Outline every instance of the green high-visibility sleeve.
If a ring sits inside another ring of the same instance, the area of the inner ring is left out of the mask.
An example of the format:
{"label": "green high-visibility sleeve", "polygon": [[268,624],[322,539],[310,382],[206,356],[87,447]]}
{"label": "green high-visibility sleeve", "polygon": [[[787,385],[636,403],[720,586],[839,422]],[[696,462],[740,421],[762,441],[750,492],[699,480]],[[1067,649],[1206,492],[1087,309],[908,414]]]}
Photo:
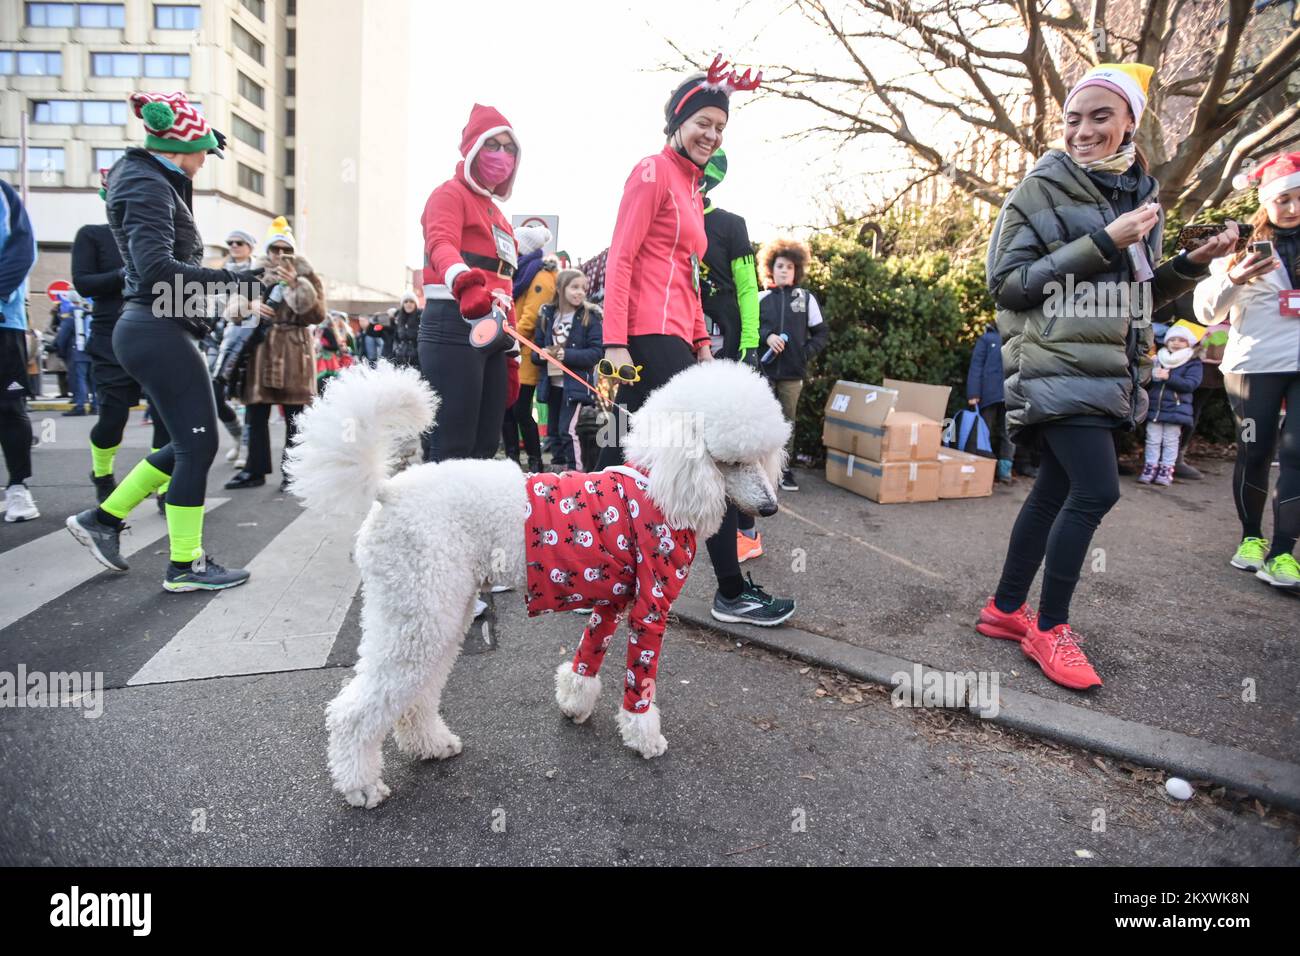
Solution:
{"label": "green high-visibility sleeve", "polygon": [[757,347],[759,343],[758,329],[759,325],[758,293],[755,260],[753,254],[731,260],[732,270],[741,319],[741,329],[739,348],[743,350]]}

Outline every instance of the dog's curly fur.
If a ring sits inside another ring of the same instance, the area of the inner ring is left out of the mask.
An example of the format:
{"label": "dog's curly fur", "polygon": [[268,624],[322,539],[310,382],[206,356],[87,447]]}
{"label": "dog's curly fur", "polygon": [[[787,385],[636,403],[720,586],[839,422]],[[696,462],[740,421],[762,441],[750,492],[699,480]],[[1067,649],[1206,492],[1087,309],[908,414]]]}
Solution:
{"label": "dog's curly fur", "polygon": [[[420,759],[444,759],[460,754],[463,745],[439,715],[440,698],[471,621],[475,597],[484,581],[521,588],[525,581],[525,481],[516,463],[505,461],[457,460],[417,466],[391,475],[403,448],[432,425],[438,400],[415,370],[381,362],[377,368],[355,365],[337,376],[318,403],[304,411],[286,465],[292,490],[312,510],[369,510],[358,532],[354,553],[363,581],[362,638],[354,677],[327,707],[328,761],[334,785],[353,806],[374,807],[390,794],[382,779],[382,743],[391,729],[400,751]],[[637,414],[623,444],[626,460],[648,477],[650,497],[673,525],[693,528],[702,540],[720,527],[727,497],[749,513],[772,513],[789,428],[769,387],[754,370],[732,362],[712,362],[688,368],[652,394]],[[578,676],[567,663],[556,673],[556,700],[563,714],[581,724],[593,712],[600,693],[599,676]],[[648,759],[667,750],[657,707],[640,714],[618,713],[618,726],[625,743]]]}

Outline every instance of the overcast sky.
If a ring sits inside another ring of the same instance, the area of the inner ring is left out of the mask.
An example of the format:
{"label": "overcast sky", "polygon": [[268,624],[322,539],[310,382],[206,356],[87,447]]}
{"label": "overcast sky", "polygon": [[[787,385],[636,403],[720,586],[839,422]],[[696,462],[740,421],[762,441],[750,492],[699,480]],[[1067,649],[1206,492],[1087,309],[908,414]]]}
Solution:
{"label": "overcast sky", "polygon": [[[560,218],[559,245],[577,259],[596,255],[609,244],[624,180],[640,158],[663,148],[663,105],[682,74],[652,72],[658,63],[674,58],[663,37],[670,37],[690,52],[720,51],[738,65],[824,56],[826,45],[797,13],[772,14],[787,5],[777,0],[747,3],[706,0],[655,0],[651,4],[586,0],[552,3],[499,0],[489,5],[413,3],[411,169],[410,265],[422,259],[418,216],[429,193],[454,171],[461,132],[474,101],[496,107],[513,124],[524,150],[513,196],[503,207],[506,214],[557,214]],[[729,160],[728,178],[713,194],[715,203],[746,217],[752,238],[761,240],[786,227],[804,227],[826,219],[831,195],[851,203],[878,198],[887,190],[856,172],[868,164],[863,146],[837,153],[824,143],[792,142],[784,137],[817,120],[806,106],[735,93],[723,145]]]}

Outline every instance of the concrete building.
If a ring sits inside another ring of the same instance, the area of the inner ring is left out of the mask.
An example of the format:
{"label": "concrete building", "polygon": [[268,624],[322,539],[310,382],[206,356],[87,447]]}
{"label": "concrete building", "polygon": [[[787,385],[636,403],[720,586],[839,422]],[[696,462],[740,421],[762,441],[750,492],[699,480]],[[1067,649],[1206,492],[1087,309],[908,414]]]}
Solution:
{"label": "concrete building", "polygon": [[[404,143],[406,76],[407,0],[209,0],[169,3],[135,0],[101,3],[0,0],[0,175],[17,187],[21,120],[27,115],[29,208],[41,254],[30,283],[39,295],[51,280],[70,278],[70,244],[81,224],[104,221],[97,169],[111,165],[126,147],[143,143],[143,124],[132,115],[125,98],[134,90],[184,91],[229,141],[224,162],[212,157],[195,179],[195,215],[213,259],[220,257],[227,232],[238,227],[261,239],[274,216],[288,215],[304,250],[326,279],[332,306],[357,311],[391,305],[410,282],[399,232],[383,226],[402,211],[406,181]],[[299,52],[300,24],[306,24],[309,47]],[[45,309],[43,294],[32,300],[33,310]],[[299,77],[299,61],[311,62],[306,77]]]}
{"label": "concrete building", "polygon": [[409,110],[408,75],[411,24],[409,0],[298,0],[296,35],[298,104],[295,137],[296,234],[324,279],[330,305],[353,313],[370,312],[396,304],[401,292],[412,287],[402,224],[419,217],[420,209],[409,209],[406,131],[420,119]]}

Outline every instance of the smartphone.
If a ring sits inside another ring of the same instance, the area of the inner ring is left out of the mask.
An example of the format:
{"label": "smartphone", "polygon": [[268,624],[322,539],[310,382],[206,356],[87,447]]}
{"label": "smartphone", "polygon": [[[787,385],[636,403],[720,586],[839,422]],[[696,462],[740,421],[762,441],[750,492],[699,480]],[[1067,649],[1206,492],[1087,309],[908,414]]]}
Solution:
{"label": "smartphone", "polygon": [[[1226,230],[1228,223],[1198,224],[1185,226],[1180,231],[1176,242],[1177,248],[1190,251],[1195,249],[1212,237]],[[1239,253],[1246,250],[1253,232],[1253,225],[1238,223],[1239,236],[1238,241],[1233,251]]]}
{"label": "smartphone", "polygon": [[1250,248],[1251,252],[1262,259],[1270,259],[1273,255],[1273,244],[1269,241],[1262,241],[1251,244]]}

